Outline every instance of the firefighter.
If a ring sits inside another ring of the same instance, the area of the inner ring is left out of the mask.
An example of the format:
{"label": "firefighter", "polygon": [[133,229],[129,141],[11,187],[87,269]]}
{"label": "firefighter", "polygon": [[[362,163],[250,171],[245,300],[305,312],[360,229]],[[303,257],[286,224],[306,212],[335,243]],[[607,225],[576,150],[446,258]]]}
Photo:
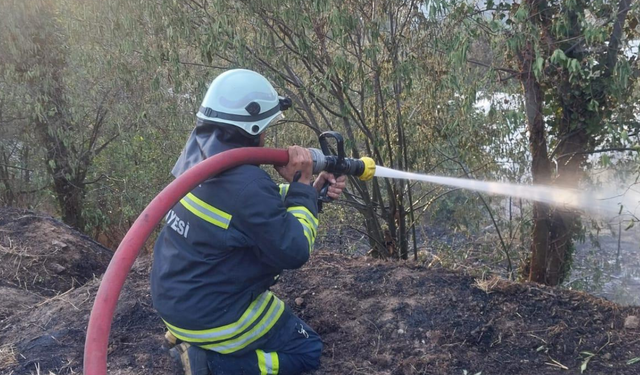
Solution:
{"label": "firefighter", "polygon": [[[168,335],[180,342],[170,351],[177,365],[177,371],[188,375],[297,374],[319,367],[322,343],[317,333],[292,313],[288,307],[269,290],[284,269],[298,269],[308,260],[313,248],[318,226],[318,192],[327,180],[332,183],[327,194],[334,199],[339,197],[345,185],[345,178],[322,172],[312,184],[312,160],[308,149],[292,145],[289,149],[289,164],[275,169],[289,184],[276,185],[265,171],[254,165],[243,165],[229,170],[199,185],[170,210],[166,217],[166,223],[155,244],[151,284],[153,304],[168,328]],[[291,100],[280,97],[266,78],[251,70],[235,69],[219,75],[211,84],[198,111],[196,124],[172,172],[177,177],[197,163],[211,156],[233,148],[264,145],[265,129],[284,117],[281,113],[291,105]]]}

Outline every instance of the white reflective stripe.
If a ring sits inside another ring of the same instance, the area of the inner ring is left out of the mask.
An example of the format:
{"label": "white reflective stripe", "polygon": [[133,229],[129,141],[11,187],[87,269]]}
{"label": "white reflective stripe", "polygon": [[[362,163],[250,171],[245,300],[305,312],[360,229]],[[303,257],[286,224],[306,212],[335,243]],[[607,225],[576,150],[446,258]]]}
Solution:
{"label": "white reflective stripe", "polygon": [[220,343],[209,344],[200,346],[203,348],[215,351],[222,354],[227,354],[235,352],[242,349],[266,334],[278,320],[284,311],[284,303],[277,298],[274,298],[272,305],[269,310],[257,326],[256,326],[241,336],[237,338]]}
{"label": "white reflective stripe", "polygon": [[256,352],[257,357],[258,361],[258,366],[260,371],[260,375],[268,375],[269,373],[267,368],[266,359],[266,353],[263,351],[258,349]]}
{"label": "white reflective stripe", "polygon": [[170,331],[179,338],[185,338],[201,342],[206,341],[210,341],[221,340],[232,337],[241,333],[254,321],[262,314],[271,298],[275,301],[279,300],[268,291],[263,293],[252,303],[239,320],[228,325],[207,330],[202,330],[198,331],[192,330],[185,330],[171,325],[165,322]]}
{"label": "white reflective stripe", "polygon": [[260,373],[262,375],[274,375],[278,374],[279,370],[279,359],[276,352],[266,353],[261,350],[255,350],[258,357],[258,362]]}
{"label": "white reflective stripe", "polygon": [[267,373],[268,374],[273,374],[272,369],[273,371],[273,367],[271,361],[271,356],[266,353],[263,353],[264,357],[264,361]]}
{"label": "white reflective stripe", "polygon": [[191,193],[189,193],[180,201],[183,206],[197,216],[213,224],[221,227],[227,229],[230,223],[232,216],[227,213],[212,206],[201,200]]}

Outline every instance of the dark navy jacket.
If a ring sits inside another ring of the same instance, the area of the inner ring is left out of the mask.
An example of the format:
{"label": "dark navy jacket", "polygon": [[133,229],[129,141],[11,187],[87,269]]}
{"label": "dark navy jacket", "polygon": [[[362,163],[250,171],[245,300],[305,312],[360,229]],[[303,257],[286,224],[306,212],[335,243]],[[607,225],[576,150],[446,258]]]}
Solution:
{"label": "dark navy jacket", "polygon": [[[265,317],[270,305],[260,312],[255,301],[267,291],[282,270],[301,267],[309,258],[317,230],[317,192],[312,186],[294,182],[286,189],[277,186],[265,171],[254,165],[244,165],[227,171],[197,187],[169,212],[154,249],[154,260],[151,278],[151,289],[154,306],[169,327],[177,327],[185,331],[227,330],[235,335],[266,328],[251,328],[261,324],[270,328]],[[208,150],[209,156],[235,146],[215,141]],[[225,336],[194,336],[209,337],[195,342],[211,342]],[[255,323],[248,318],[251,307],[256,311]],[[237,333],[228,330],[238,328]]]}

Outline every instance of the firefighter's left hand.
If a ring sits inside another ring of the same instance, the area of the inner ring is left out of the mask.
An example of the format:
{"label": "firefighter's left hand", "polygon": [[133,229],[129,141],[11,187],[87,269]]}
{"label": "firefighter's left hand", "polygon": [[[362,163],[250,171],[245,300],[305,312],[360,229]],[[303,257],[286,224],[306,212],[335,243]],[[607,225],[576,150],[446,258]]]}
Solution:
{"label": "firefighter's left hand", "polygon": [[327,192],[327,196],[333,199],[338,199],[346,185],[346,175],[341,176],[336,179],[333,174],[323,171],[318,176],[315,180],[313,185],[319,193],[322,188],[327,180],[330,182],[330,185]]}

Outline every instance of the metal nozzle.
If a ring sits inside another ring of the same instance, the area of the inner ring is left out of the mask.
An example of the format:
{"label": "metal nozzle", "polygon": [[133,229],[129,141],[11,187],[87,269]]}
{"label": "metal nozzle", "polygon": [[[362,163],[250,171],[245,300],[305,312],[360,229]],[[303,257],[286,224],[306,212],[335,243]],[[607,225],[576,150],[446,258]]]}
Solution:
{"label": "metal nozzle", "polygon": [[318,174],[324,170],[325,170],[326,166],[326,160],[325,156],[321,150],[319,149],[313,148],[309,148],[313,162],[313,174]]}
{"label": "metal nozzle", "polygon": [[325,155],[321,150],[313,148],[309,148],[313,161],[313,173],[317,174],[323,171],[327,171],[337,175],[350,175],[359,177],[362,181],[367,181],[373,178],[375,171],[375,164],[374,160],[368,157],[364,157],[360,159],[346,158],[340,158],[334,155]]}

